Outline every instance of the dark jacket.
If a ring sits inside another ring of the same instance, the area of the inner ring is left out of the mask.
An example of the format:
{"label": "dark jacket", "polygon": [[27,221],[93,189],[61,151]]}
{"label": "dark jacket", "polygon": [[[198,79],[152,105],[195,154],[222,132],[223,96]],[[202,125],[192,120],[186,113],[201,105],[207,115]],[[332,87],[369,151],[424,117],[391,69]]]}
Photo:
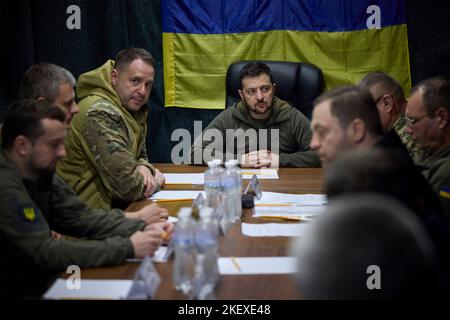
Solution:
{"label": "dark jacket", "polygon": [[[275,130],[279,130],[279,165],[282,167],[320,167],[320,162],[315,152],[310,150],[309,146],[312,135],[310,128],[310,121],[298,110],[294,108],[284,101],[274,97],[273,108],[269,118],[262,122],[256,120],[252,118],[244,102],[239,101],[218,115],[195,141],[191,148],[191,159],[194,164],[199,164],[194,161],[194,153],[207,155],[203,158],[203,163],[207,162],[215,158],[221,159],[223,161],[230,159],[237,159],[239,155],[253,151],[266,149],[274,152],[275,148],[272,144],[271,138]],[[213,158],[208,156],[212,150],[217,144],[213,143],[209,139],[204,139],[205,132],[214,129],[221,134],[223,141],[220,148]],[[249,139],[245,139],[245,132],[250,129],[254,129],[256,133],[254,136],[248,135]],[[234,134],[231,139],[227,139],[227,129]],[[266,140],[259,138],[264,135],[268,138]]]}
{"label": "dark jacket", "polygon": [[[126,219],[122,210],[92,210],[79,200],[70,187],[57,175],[48,183],[22,179],[14,165],[10,163],[2,152],[0,153],[0,298],[14,299],[19,298],[37,298],[45,291],[55,275],[66,270],[69,265],[77,265],[81,268],[119,264],[134,256],[133,248],[129,236],[135,232],[144,228],[145,224],[141,221]],[[81,238],[88,238],[91,240],[54,240],[50,234],[50,229],[66,235]]]}

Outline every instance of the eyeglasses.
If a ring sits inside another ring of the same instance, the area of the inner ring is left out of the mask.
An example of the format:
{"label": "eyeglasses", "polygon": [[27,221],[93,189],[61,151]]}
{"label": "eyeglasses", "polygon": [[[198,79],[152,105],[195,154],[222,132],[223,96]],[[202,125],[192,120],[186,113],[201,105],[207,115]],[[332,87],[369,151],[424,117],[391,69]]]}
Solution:
{"label": "eyeglasses", "polygon": [[375,105],[376,104],[382,99],[385,97],[394,97],[390,94],[385,94],[374,100],[375,101]]}
{"label": "eyeglasses", "polygon": [[421,116],[423,117],[415,118],[408,116],[405,115],[404,117],[405,119],[407,124],[411,126],[417,123],[426,117],[427,117],[427,115]]}

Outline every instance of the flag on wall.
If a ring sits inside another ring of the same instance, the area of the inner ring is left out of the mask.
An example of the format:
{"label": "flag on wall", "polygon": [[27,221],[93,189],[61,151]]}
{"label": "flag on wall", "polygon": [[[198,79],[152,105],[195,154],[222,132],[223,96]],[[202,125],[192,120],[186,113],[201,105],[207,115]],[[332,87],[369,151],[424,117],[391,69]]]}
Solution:
{"label": "flag on wall", "polygon": [[211,109],[223,109],[225,105],[225,76],[228,65],[238,60],[276,60],[313,63],[324,72],[326,90],[340,85],[356,84],[367,72],[381,70],[396,78],[408,94],[411,87],[406,19],[406,0],[162,0],[165,106]]}

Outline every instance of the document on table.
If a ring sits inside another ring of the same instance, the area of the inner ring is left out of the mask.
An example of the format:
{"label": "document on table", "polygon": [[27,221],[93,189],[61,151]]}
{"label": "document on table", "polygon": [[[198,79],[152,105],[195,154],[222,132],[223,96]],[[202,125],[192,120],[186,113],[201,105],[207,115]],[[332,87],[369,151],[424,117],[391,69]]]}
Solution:
{"label": "document on table", "polygon": [[310,225],[306,223],[278,223],[256,224],[242,223],[242,234],[246,236],[257,237],[280,236],[285,236],[290,237],[301,236]]}
{"label": "document on table", "polygon": [[204,173],[165,173],[164,175],[166,180],[164,184],[179,184],[198,185],[203,185],[204,183]]}
{"label": "document on table", "polygon": [[198,195],[199,193],[203,193],[202,194],[205,199],[206,195],[204,191],[194,190],[162,190],[152,195],[149,199],[154,200],[172,200],[177,201],[175,200],[191,199],[195,199]]}
{"label": "document on table", "polygon": [[293,257],[220,257],[218,261],[219,271],[220,275],[237,275],[260,274],[288,274],[296,272],[296,259]]}
{"label": "document on table", "polygon": [[64,279],[57,279],[55,283],[51,287],[44,295],[44,299],[80,299],[89,300],[93,299],[106,300],[110,300],[125,299],[129,292],[133,283],[133,280],[80,280],[80,289],[69,289],[69,283],[73,285],[72,281]]}
{"label": "document on table", "polygon": [[292,205],[315,206],[323,205],[327,204],[327,199],[325,194],[294,194],[271,192],[263,192],[261,199],[255,201],[255,205],[274,205],[287,204]]}
{"label": "document on table", "polygon": [[255,206],[254,210],[255,212],[253,216],[256,217],[298,217],[299,219],[304,218],[309,218],[318,216],[325,210],[326,206],[322,205],[318,206],[278,206],[274,205],[272,206],[267,206],[261,205],[259,206]]}
{"label": "document on table", "polygon": [[245,168],[241,170],[242,178],[243,179],[251,179],[256,173],[257,178],[261,180],[266,179],[279,179],[279,177],[276,169],[245,169]]}

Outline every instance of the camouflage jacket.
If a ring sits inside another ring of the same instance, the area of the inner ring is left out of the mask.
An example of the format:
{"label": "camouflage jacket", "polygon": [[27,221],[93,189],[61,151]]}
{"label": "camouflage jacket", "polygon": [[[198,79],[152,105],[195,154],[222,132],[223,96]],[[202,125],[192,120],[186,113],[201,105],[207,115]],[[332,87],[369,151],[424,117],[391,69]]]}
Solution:
{"label": "camouflage jacket", "polygon": [[77,95],[83,99],[79,102],[80,112],[74,116],[65,143],[67,155],[57,166],[57,173],[69,183],[81,200],[93,208],[125,207],[129,203],[143,198],[144,188],[142,175],[136,171],[138,165],[147,166],[154,175],[154,168],[148,161],[146,151],[145,142],[147,130],[147,110],[145,106],[135,113],[131,113],[121,105],[120,99],[112,87],[110,80],[110,74],[113,67],[113,61],[109,60],[102,67],[81,75],[77,83]]}
{"label": "camouflage jacket", "polygon": [[411,135],[407,134],[404,129],[405,129],[406,125],[406,121],[403,115],[394,123],[393,128],[396,131],[402,142],[406,147],[410,155],[413,160],[418,158],[421,154],[421,152],[417,147],[413,141]]}
{"label": "camouflage jacket", "polygon": [[[0,204],[1,208],[0,213],[0,297],[10,299],[40,296],[54,276],[66,270],[69,265],[77,265],[81,268],[124,263],[125,259],[135,256],[129,236],[135,232],[144,228],[145,224],[141,221],[126,219],[122,211],[117,209],[109,211],[91,209],[81,202],[71,189],[62,179],[55,175],[50,183],[45,183],[24,179],[19,174],[15,166],[8,161],[4,154],[0,151]],[[80,238],[84,240],[54,240],[50,234],[50,229],[60,233]]]}

